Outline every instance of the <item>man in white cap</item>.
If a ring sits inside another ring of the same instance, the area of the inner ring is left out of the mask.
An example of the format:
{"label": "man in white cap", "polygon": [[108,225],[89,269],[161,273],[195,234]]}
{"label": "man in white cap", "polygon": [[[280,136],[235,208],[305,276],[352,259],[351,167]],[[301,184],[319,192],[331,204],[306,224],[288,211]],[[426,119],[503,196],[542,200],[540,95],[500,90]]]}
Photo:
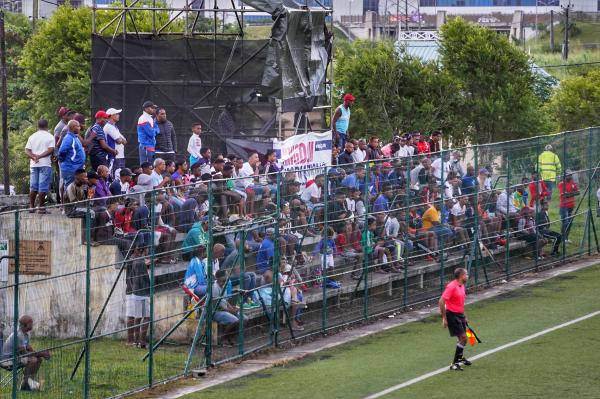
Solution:
{"label": "man in white cap", "polygon": [[539,173],[541,178],[544,182],[550,194],[546,199],[550,201],[553,189],[556,182],[557,176],[560,176],[562,172],[562,166],[559,157],[553,151],[553,146],[549,144],[545,146],[545,151],[539,155],[538,160]]}
{"label": "man in white cap", "polygon": [[125,167],[125,153],[124,149],[127,142],[117,126],[120,119],[120,114],[122,109],[109,108],[106,112],[109,117],[106,124],[103,128],[111,147],[111,140],[114,144],[114,148],[117,150],[117,154],[109,167],[112,178],[119,176],[119,170]]}

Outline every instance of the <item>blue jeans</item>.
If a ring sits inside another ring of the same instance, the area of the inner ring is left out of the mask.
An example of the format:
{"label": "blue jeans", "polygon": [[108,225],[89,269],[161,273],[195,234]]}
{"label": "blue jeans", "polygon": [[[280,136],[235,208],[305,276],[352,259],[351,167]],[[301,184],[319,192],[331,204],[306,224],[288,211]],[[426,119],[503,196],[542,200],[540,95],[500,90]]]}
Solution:
{"label": "blue jeans", "polygon": [[73,170],[74,171],[61,170],[61,176],[63,180],[63,186],[66,194],[66,191],[69,185],[74,182],[75,175],[75,171]]}
{"label": "blue jeans", "polygon": [[49,189],[50,183],[52,179],[52,167],[48,166],[41,167],[34,167],[30,168],[30,192],[47,193]]}
{"label": "blue jeans", "polygon": [[347,134],[338,132],[339,137],[338,144],[338,148],[342,149],[341,150],[342,152],[345,148],[345,146],[347,139]]}
{"label": "blue jeans", "polygon": [[147,148],[139,144],[138,150],[139,148],[139,158],[140,164],[144,162],[148,162],[152,163],[154,160],[154,156],[155,152],[150,150],[146,149]]}
{"label": "blue jeans", "polygon": [[206,294],[207,290],[207,285],[206,285],[199,284],[194,287],[193,291],[197,296],[201,298],[202,297]]}
{"label": "blue jeans", "polygon": [[562,223],[562,227],[561,232],[563,239],[566,240],[568,239],[568,235],[572,226],[573,217],[572,215],[574,210],[573,208],[569,208],[561,207],[560,210],[560,215]]}
{"label": "blue jeans", "polygon": [[551,200],[552,195],[555,182],[554,181],[546,180],[545,182],[544,180],[547,189],[550,194],[547,196],[546,200],[549,201]]}

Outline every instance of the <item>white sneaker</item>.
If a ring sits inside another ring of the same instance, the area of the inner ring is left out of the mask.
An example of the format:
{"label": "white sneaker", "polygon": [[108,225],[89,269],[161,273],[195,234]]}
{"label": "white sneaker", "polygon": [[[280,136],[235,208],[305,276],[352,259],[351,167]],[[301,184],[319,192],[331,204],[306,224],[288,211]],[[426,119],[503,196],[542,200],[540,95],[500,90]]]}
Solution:
{"label": "white sneaker", "polygon": [[28,378],[28,384],[31,391],[39,391],[41,386],[41,384],[31,378]]}

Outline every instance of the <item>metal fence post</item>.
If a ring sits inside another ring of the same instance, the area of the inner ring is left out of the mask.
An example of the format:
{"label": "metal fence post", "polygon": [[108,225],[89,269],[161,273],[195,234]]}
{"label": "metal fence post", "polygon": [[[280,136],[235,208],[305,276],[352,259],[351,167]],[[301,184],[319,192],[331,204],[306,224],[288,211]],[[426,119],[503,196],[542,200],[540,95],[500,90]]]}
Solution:
{"label": "metal fence post", "polygon": [[203,232],[203,234],[208,234],[208,242],[206,242],[207,250],[207,266],[206,264],[208,282],[207,289],[205,306],[206,310],[205,343],[205,363],[208,368],[212,365],[212,336],[213,304],[213,286],[214,282],[213,267],[213,250],[212,246],[213,238],[213,208],[215,204],[213,196],[213,186],[211,182],[208,183],[208,199],[209,203],[208,210],[208,232]]}
{"label": "metal fence post", "polygon": [[148,371],[148,383],[149,387],[153,386],[154,357],[154,306],[155,284],[155,250],[156,252],[155,243],[156,211],[155,207],[156,205],[156,192],[154,189],[151,194],[150,224],[151,228],[150,237],[151,235],[150,256],[150,297],[149,344]]}
{"label": "metal fence post", "polygon": [[[13,335],[12,358],[13,364],[17,364],[18,350],[18,331],[19,307],[19,291],[20,269],[20,212],[16,210],[15,215],[14,249],[15,253],[14,256],[14,263],[15,267],[14,272],[14,280],[15,284],[13,292]],[[17,399],[18,379],[18,371],[17,367],[13,367],[12,372],[12,398]]]}
{"label": "metal fence post", "polygon": [[86,203],[85,229],[86,251],[86,266],[85,281],[86,279],[85,310],[85,360],[84,383],[84,398],[90,398],[90,375],[91,363],[90,351],[91,347],[90,324],[91,320],[90,313],[90,290],[91,284],[90,277],[91,247],[91,211],[90,202],[89,199]]}
{"label": "metal fence post", "polygon": [[[245,289],[245,247],[246,231],[241,229],[240,234],[240,239],[238,253],[240,269],[240,290],[243,292]],[[244,352],[244,310],[243,295],[242,297],[242,304],[240,307],[240,312],[238,338],[238,353],[243,356]]]}
{"label": "metal fence post", "polygon": [[369,246],[369,233],[368,229],[369,223],[369,191],[370,169],[370,163],[368,160],[365,166],[365,182],[364,205],[365,209],[364,222],[364,231],[365,239],[361,240],[363,248],[363,272],[364,290],[363,313],[363,317],[365,320],[369,318],[368,299],[368,282],[370,255],[368,251],[373,251]]}
{"label": "metal fence post", "polygon": [[510,257],[510,222],[511,224],[510,215],[510,203],[512,194],[511,193],[511,150],[509,146],[506,159],[507,165],[507,182],[505,190],[507,194],[506,209],[506,215],[505,234],[506,238],[505,253],[505,268],[506,280],[509,281],[510,271],[509,261]]}
{"label": "metal fence post", "polygon": [[327,326],[327,284],[327,263],[328,241],[328,214],[329,206],[328,208],[329,198],[329,175],[327,166],[325,166],[324,171],[325,176],[324,191],[324,211],[323,240],[323,244],[321,247],[322,254],[321,255],[322,298],[321,327],[323,333],[325,333]]}

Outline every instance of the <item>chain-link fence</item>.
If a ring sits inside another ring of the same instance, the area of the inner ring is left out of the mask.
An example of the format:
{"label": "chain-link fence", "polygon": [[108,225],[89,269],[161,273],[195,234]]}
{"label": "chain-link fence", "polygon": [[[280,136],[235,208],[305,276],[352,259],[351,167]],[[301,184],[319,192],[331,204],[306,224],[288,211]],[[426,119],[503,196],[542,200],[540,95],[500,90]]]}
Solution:
{"label": "chain-link fence", "polygon": [[[111,397],[141,389],[264,349],[279,346],[436,299],[458,266],[470,271],[469,289],[476,290],[526,272],[557,266],[578,257],[598,254],[597,239],[600,129],[592,128],[555,135],[416,155],[400,142],[397,157],[324,167],[318,170],[256,174],[254,161],[215,162],[212,176],[196,166],[189,177],[183,170],[171,173],[173,184],[145,193],[139,177],[133,193],[48,207],[43,214],[23,210],[0,214],[0,255],[10,272],[0,273],[0,332],[4,333],[0,377],[2,396],[27,397],[30,393],[20,388],[35,388],[39,382],[46,398]],[[86,176],[77,176],[71,192],[75,198],[87,198]]]}

